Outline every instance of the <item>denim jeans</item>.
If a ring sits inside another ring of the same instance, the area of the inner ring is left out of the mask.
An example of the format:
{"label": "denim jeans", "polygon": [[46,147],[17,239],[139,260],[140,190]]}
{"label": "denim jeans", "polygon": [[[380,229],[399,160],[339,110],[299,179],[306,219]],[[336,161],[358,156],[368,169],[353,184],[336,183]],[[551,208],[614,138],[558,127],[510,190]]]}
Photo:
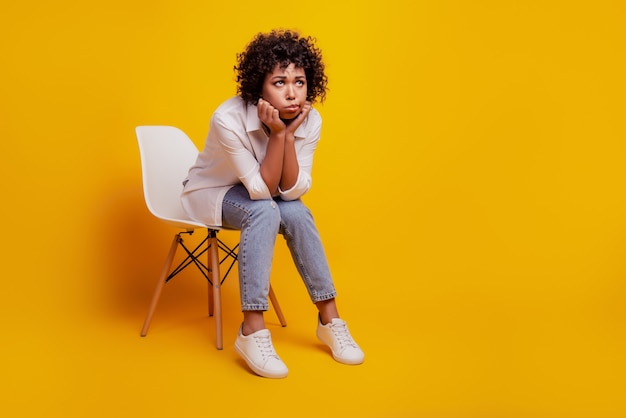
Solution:
{"label": "denim jeans", "polygon": [[334,298],[336,293],[320,237],[311,213],[301,200],[287,201],[277,198],[270,200],[251,200],[244,185],[237,185],[230,189],[224,197],[222,212],[224,227],[241,231],[238,259],[241,305],[243,311],[259,310],[264,311],[269,310],[268,298],[271,269],[276,238],[278,233],[284,236],[296,267],[307,289],[313,303]]}

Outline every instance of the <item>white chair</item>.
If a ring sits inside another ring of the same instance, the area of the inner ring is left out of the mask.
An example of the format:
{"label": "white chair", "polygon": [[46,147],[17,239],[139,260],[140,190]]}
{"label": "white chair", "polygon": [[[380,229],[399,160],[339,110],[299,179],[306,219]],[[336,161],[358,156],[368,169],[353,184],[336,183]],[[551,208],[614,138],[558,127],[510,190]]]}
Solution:
{"label": "white chair", "polygon": [[[146,204],[152,215],[172,226],[184,230],[175,234],[150,304],[140,336],[146,336],[161,293],[165,284],[185,268],[193,264],[199,269],[208,281],[209,316],[215,316],[216,326],[216,341],[217,349],[223,349],[221,287],[237,259],[237,245],[231,248],[216,237],[221,228],[200,223],[189,218],[183,209],[179,199],[183,187],[182,183],[198,154],[198,149],[185,133],[176,127],[166,126],[137,126],[136,133],[139,145],[142,169],[143,192]],[[206,229],[207,236],[193,251],[186,247],[181,235],[193,233],[197,229]],[[270,287],[270,300],[282,326],[286,326],[286,322],[271,286]],[[171,269],[176,252],[180,245],[188,255],[175,269]],[[220,265],[228,261],[231,262],[222,278],[220,272]],[[202,262],[200,257],[207,252],[207,263]],[[225,254],[220,261],[219,249]]]}

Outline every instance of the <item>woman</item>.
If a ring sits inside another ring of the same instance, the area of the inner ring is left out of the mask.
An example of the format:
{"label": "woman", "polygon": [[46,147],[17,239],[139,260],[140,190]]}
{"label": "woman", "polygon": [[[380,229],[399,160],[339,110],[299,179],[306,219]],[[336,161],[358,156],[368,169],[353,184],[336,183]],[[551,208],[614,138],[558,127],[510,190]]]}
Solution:
{"label": "woman", "polygon": [[241,231],[238,264],[243,321],[234,347],[253,371],[262,376],[276,378],[287,377],[288,370],[273,348],[270,332],[265,328],[264,313],[269,308],[268,299],[270,272],[277,233],[284,235],[296,266],[318,311],[317,337],[329,346],[335,360],[347,364],[361,364],[365,355],[352,338],[345,322],[339,316],[334,285],[317,229],[309,210],[300,199],[310,189],[313,156],[321,132],[321,116],[311,105],[318,99],[324,101],[327,81],[321,56],[311,37],[301,37],[296,31],[276,31],[258,34],[237,57],[236,73],[238,95],[222,103],[213,114],[206,143],[196,162],[190,169],[181,198],[185,209],[191,217],[203,223]]}

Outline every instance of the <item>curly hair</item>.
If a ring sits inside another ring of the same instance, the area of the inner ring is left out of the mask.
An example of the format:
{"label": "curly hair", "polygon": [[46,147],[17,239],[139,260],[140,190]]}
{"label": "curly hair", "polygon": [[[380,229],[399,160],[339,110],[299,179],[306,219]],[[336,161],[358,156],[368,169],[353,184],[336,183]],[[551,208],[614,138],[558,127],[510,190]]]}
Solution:
{"label": "curly hair", "polygon": [[322,60],[321,52],[315,45],[315,39],[311,37],[302,37],[296,32],[288,30],[273,30],[268,33],[258,33],[242,52],[237,55],[237,63],[234,67],[237,85],[237,94],[242,97],[246,104],[256,104],[261,95],[263,85],[266,75],[272,73],[277,65],[284,69],[292,63],[298,68],[304,69],[307,82],[307,100],[313,103],[319,99],[322,103],[325,99],[328,81],[324,71],[325,67]]}

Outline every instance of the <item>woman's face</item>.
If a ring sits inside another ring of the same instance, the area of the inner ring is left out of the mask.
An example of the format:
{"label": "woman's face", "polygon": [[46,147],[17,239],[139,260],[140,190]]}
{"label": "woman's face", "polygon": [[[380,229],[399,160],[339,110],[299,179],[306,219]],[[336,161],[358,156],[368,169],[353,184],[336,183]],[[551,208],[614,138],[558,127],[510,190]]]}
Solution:
{"label": "woman's face", "polygon": [[262,98],[268,102],[279,111],[280,118],[287,120],[293,119],[300,114],[306,101],[307,92],[307,88],[305,72],[303,68],[297,68],[292,62],[287,68],[282,68],[278,64],[271,73],[267,74],[264,81],[262,91]]}

